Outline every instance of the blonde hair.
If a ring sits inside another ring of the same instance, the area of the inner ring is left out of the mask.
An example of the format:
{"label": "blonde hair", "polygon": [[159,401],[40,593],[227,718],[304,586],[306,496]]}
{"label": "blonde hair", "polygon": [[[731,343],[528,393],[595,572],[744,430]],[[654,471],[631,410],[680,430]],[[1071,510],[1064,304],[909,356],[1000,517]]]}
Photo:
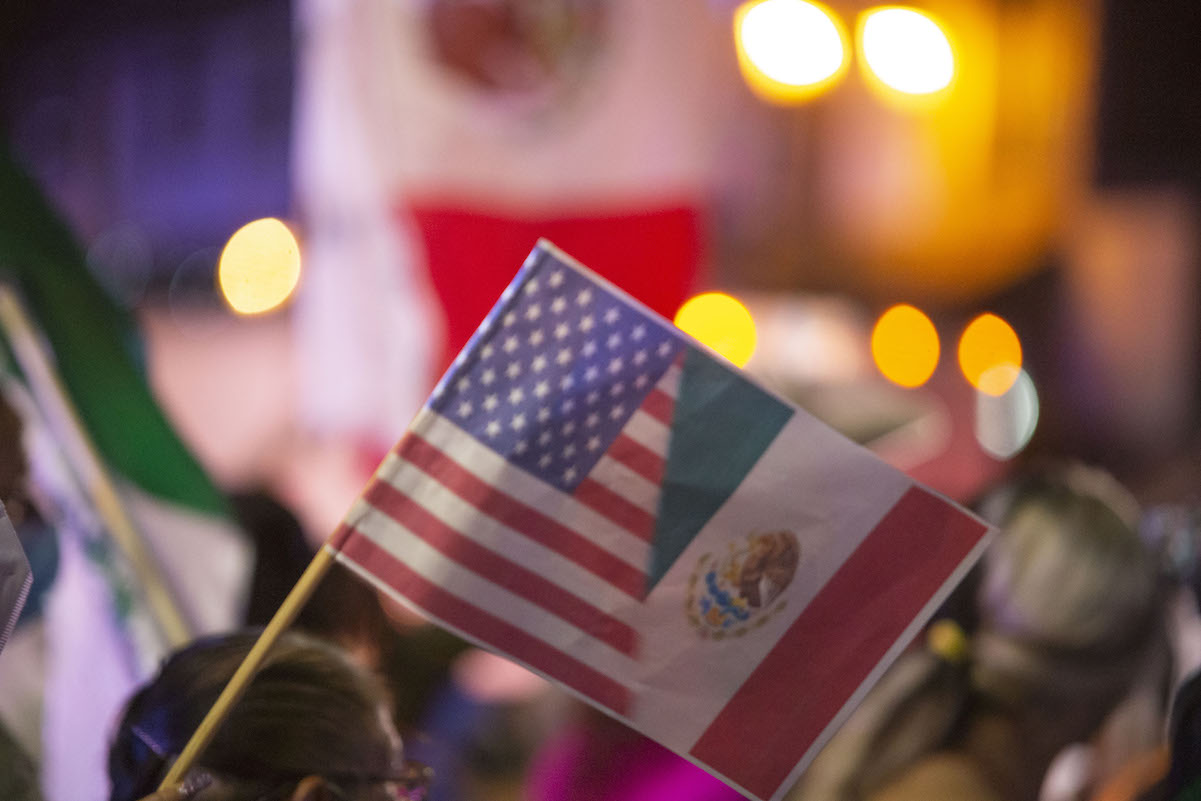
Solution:
{"label": "blonde hair", "polygon": [[984,558],[982,582],[975,602],[980,624],[967,641],[962,660],[948,659],[922,648],[899,659],[810,768],[792,798],[855,801],[873,793],[927,754],[954,746],[972,712],[982,705],[1008,713],[1045,714],[1049,725],[1084,727],[1091,731],[1064,731],[1065,745],[1090,733],[1128,690],[1150,652],[1164,643],[1157,565],[1136,534],[1137,507],[1116,482],[1098,471],[1072,467],[1009,487],[984,508],[1003,529]]}

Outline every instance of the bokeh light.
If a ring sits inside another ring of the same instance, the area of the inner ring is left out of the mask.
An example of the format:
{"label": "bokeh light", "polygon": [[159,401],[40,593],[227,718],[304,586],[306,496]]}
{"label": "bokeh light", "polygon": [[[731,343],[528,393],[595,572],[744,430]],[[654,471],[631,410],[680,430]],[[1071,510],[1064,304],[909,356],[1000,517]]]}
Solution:
{"label": "bokeh light", "polygon": [[908,95],[928,95],[943,90],[951,84],[955,71],[954,54],[946,32],[933,18],[912,8],[896,7],[884,7],[866,11],[860,18],[858,36],[860,55],[871,74],[886,86]]}
{"label": "bokeh light", "polygon": [[930,378],[938,364],[940,352],[939,338],[933,323],[922,311],[908,304],[900,304],[889,308],[878,320],[871,335],[871,351],[877,367],[884,376],[898,385],[911,388],[921,386]]}
{"label": "bokeh light", "polygon": [[792,102],[805,99],[821,92],[840,78],[849,66],[848,36],[837,18],[820,4],[803,0],[750,0],[735,12],[735,42],[740,65],[744,76],[753,90],[770,100]]}
{"label": "bokeh light", "polygon": [[976,394],[975,434],[981,448],[991,455],[1002,460],[1009,459],[1017,454],[1028,444],[1036,429],[1039,417],[1039,399],[1033,380],[1025,370],[1019,370],[1017,378],[1006,392],[998,396],[981,392]]}
{"label": "bokeh light", "polygon": [[718,292],[710,292],[693,297],[682,305],[675,316],[675,325],[732,362],[739,367],[745,366],[753,354],[757,340],[756,326],[750,313],[743,304],[731,296]]}
{"label": "bokeh light", "polygon": [[227,303],[236,312],[242,314],[259,314],[275,309],[287,301],[298,283],[300,271],[300,249],[295,237],[284,223],[274,218],[263,218],[247,224],[232,235],[222,252],[218,268],[218,284]]}
{"label": "bokeh light", "polygon": [[959,364],[966,379],[979,391],[992,396],[1002,396],[1013,386],[1021,371],[1022,361],[1022,350],[1018,336],[1008,323],[996,315],[987,313],[979,316],[968,325],[960,338],[958,353]]}

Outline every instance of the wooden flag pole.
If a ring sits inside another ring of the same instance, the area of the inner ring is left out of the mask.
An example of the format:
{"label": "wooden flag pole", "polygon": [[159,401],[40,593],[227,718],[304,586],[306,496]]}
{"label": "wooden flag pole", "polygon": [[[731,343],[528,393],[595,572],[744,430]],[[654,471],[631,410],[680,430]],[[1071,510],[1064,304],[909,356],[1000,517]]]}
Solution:
{"label": "wooden flag pole", "polygon": [[210,742],[228,713],[241,697],[258,671],[273,645],[292,622],[303,607],[320,581],[334,563],[335,551],[327,544],[321,548],[277,611],[192,736],[158,789],[165,789],[180,782]]}
{"label": "wooden flag pole", "polygon": [[170,646],[178,647],[193,639],[194,632],[164,579],[159,566],[147,546],[143,536],[130,517],[67,392],[39,340],[38,332],[11,286],[0,283],[0,323],[34,395],[62,439],[64,454],[91,498],[97,513],[112,538],[128,560],[141,586],[152,617]]}

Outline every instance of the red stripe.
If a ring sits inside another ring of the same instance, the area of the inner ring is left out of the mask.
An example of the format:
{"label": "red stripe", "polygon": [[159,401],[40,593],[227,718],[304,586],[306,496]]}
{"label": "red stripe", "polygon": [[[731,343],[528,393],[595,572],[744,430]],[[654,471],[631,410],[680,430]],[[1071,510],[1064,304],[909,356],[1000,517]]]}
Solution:
{"label": "red stripe", "polygon": [[345,522],[341,522],[338,526],[334,533],[329,538],[327,544],[334,550],[340,550],[347,539],[353,530]]}
{"label": "red stripe", "polygon": [[986,527],[925,490],[911,487],[811,602],[726,705],[692,749],[690,754],[761,798],[772,796],[831,720],[984,535]]}
{"label": "red stripe", "polygon": [[456,461],[413,432],[408,432],[397,447],[397,454],[425,472],[467,502],[506,526],[556,552],[603,579],[633,598],[641,599],[645,585],[645,574],[594,543],[588,538],[490,485],[464,468]]}
{"label": "red stripe", "polygon": [[372,483],[365,494],[365,500],[451,559],[486,579],[539,606],[623,653],[632,656],[636,648],[637,634],[631,627],[552,582],[470,539],[444,523],[415,501],[387,483],[377,481]]}
{"label": "red stripe", "polygon": [[641,539],[650,542],[653,537],[655,525],[654,516],[625,498],[592,479],[586,478],[576,486],[573,496],[582,503]]}
{"label": "red stripe", "polygon": [[437,618],[465,634],[518,659],[619,714],[626,714],[632,695],[629,689],[533,635],[449,592],[417,573],[358,531],[348,538],[341,553],[397,592]]}
{"label": "red stripe", "polygon": [[670,426],[674,407],[674,398],[656,387],[648,394],[640,408],[664,424]]}
{"label": "red stripe", "polygon": [[607,452],[608,456],[618,461],[658,487],[661,483],[665,462],[662,456],[624,434],[619,435]]}

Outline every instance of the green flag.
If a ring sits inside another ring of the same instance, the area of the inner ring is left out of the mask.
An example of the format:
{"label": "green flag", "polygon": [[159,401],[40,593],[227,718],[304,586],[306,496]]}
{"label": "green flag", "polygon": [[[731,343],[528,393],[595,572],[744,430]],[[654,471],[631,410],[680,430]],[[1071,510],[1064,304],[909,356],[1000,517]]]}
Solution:
{"label": "green flag", "polygon": [[[215,486],[178,437],[154,398],[142,370],[139,340],[132,321],[88,271],[83,252],[37,188],[0,143],[0,282],[14,290],[3,294],[7,314],[0,343],[8,351],[0,366],[1,387],[24,417],[33,479],[59,531],[60,564],[45,615],[47,655],[41,729],[43,784],[49,798],[102,799],[107,732],[132,686],[144,679],[183,631],[188,635],[229,629],[240,624],[250,575],[252,550]],[[148,588],[154,575],[185,625],[165,631]],[[114,518],[129,521],[147,559],[141,564],[115,545]],[[99,473],[110,492],[98,493],[89,475]],[[29,325],[11,326],[14,315]]]}

